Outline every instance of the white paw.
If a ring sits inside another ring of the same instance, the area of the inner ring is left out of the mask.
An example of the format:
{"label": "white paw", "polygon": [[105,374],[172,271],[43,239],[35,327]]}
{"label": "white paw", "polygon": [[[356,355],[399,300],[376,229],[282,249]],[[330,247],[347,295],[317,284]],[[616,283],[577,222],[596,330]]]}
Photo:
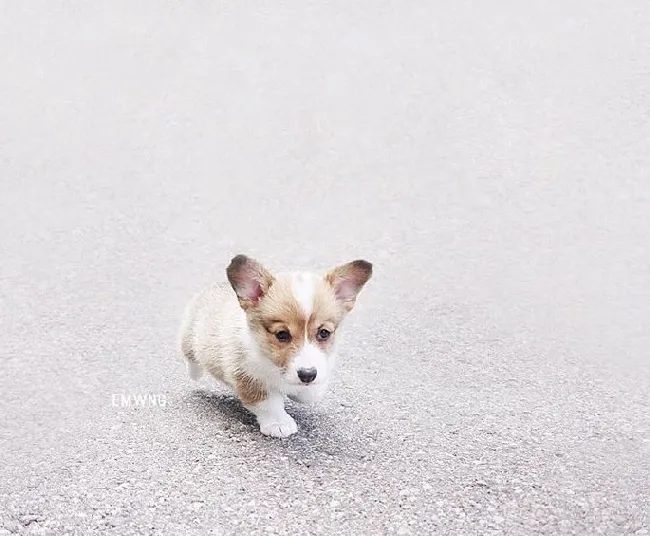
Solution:
{"label": "white paw", "polygon": [[290,436],[297,432],[297,425],[294,419],[287,414],[286,414],[278,419],[260,422],[260,430],[262,434],[273,437],[280,438],[285,438]]}

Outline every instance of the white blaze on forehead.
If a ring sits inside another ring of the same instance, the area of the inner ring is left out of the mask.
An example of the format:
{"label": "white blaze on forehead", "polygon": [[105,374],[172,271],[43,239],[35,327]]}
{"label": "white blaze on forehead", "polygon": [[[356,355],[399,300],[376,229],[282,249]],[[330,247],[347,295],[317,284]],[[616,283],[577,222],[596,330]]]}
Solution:
{"label": "white blaze on forehead", "polygon": [[317,371],[316,383],[321,383],[327,379],[327,376],[330,369],[328,355],[325,353],[314,344],[308,342],[307,341],[296,355],[293,364],[296,371],[302,368],[315,368]]}
{"label": "white blaze on forehead", "polygon": [[316,289],[316,277],[314,274],[306,273],[298,273],[292,275],[292,280],[291,285],[292,291],[298,303],[307,317],[309,317],[313,310],[314,300]]}

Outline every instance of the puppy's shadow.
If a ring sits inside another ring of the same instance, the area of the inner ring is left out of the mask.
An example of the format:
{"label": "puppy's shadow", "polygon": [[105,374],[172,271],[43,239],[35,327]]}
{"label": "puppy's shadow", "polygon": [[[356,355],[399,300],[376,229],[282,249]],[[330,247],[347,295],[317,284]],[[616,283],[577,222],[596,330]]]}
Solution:
{"label": "puppy's shadow", "polygon": [[[205,410],[205,414],[217,419],[225,424],[227,428],[239,425],[244,425],[252,431],[258,431],[256,417],[243,406],[235,395],[225,392],[215,392],[204,389],[197,389],[191,393],[191,401]],[[286,407],[302,431],[308,434],[314,433],[318,428],[319,423],[323,425],[324,416],[313,412],[310,408],[286,400]]]}
{"label": "puppy's shadow", "polygon": [[195,389],[190,396],[191,402],[203,410],[204,415],[213,420],[218,418],[228,429],[234,425],[243,425],[251,428],[256,426],[256,419],[254,415],[244,408],[240,401],[232,394],[228,393],[216,392],[210,391],[206,389]]}
{"label": "puppy's shadow", "polygon": [[240,401],[233,394],[226,392],[216,392],[201,388],[191,392],[190,401],[200,412],[204,418],[216,423],[223,429],[248,441],[266,445],[275,451],[279,448],[287,455],[304,465],[313,465],[324,456],[335,456],[348,455],[354,451],[354,457],[364,458],[365,454],[358,455],[364,448],[346,434],[341,434],[335,419],[326,412],[317,408],[303,405],[287,401],[287,410],[299,426],[298,433],[286,439],[280,440],[261,435],[254,415],[244,408]]}

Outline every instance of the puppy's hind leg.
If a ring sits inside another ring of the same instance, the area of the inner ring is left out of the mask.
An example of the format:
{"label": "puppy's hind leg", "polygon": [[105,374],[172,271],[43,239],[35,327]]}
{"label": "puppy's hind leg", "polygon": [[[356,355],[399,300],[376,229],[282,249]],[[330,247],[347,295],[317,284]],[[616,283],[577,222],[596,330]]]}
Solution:
{"label": "puppy's hind leg", "polygon": [[203,370],[201,366],[197,363],[193,361],[187,360],[187,370],[189,377],[194,381],[199,381],[203,374]]}
{"label": "puppy's hind leg", "polygon": [[203,369],[196,359],[194,354],[192,342],[192,332],[189,326],[184,325],[181,332],[180,343],[181,351],[186,361],[187,371],[190,378],[195,381],[198,381],[201,377],[203,373]]}

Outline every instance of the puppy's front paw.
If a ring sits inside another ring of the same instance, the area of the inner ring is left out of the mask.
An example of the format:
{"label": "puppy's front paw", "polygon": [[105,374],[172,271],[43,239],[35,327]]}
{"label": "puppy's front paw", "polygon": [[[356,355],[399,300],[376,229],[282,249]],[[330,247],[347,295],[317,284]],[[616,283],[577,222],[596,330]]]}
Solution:
{"label": "puppy's front paw", "polygon": [[297,425],[294,419],[286,413],[280,418],[267,421],[262,421],[259,423],[261,433],[268,436],[279,438],[285,438],[297,433]]}

